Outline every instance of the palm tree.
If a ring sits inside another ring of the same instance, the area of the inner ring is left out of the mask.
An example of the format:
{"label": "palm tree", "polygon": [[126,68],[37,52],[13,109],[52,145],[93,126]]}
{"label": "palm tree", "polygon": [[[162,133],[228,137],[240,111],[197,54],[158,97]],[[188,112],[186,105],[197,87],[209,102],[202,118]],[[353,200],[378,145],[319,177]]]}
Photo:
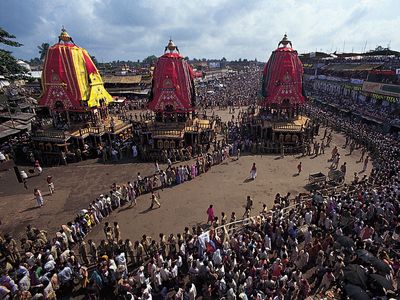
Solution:
{"label": "palm tree", "polygon": [[47,53],[50,46],[49,43],[43,43],[39,46],[37,46],[39,50],[40,58],[40,60],[44,60],[44,57],[45,59]]}
{"label": "palm tree", "polygon": [[15,37],[14,35],[9,33],[1,27],[0,28],[0,43],[3,44],[14,47],[18,47],[22,46],[22,44],[16,41],[14,41],[12,40],[16,38]]}
{"label": "palm tree", "polygon": [[[11,52],[0,48],[0,75],[5,75],[7,76],[13,74],[20,74],[26,72],[27,70],[18,64],[16,59],[11,55]],[[23,45],[15,40],[15,36],[4,29],[0,26],[0,46],[7,45],[13,47],[19,47]]]}

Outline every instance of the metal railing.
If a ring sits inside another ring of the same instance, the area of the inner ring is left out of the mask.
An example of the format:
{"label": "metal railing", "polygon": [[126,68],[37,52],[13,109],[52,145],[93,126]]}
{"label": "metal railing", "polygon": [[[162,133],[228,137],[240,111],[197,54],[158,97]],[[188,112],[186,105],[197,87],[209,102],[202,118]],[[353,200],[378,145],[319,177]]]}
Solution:
{"label": "metal railing", "polygon": [[66,137],[66,136],[65,132],[61,131],[47,131],[49,130],[43,131],[38,131],[40,130],[31,133],[33,137],[42,138],[48,138],[61,139],[65,139]]}

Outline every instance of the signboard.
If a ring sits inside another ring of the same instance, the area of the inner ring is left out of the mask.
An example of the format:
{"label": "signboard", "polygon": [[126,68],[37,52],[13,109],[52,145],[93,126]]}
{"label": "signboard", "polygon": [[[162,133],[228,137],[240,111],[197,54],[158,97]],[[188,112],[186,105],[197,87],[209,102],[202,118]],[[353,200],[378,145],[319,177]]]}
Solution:
{"label": "signboard", "polygon": [[361,85],[364,83],[364,80],[360,79],[351,78],[350,81],[352,84],[356,84]]}
{"label": "signboard", "polygon": [[214,68],[220,68],[220,62],[210,62],[209,64],[209,68],[213,69]]}
{"label": "signboard", "polygon": [[333,76],[319,75],[318,74],[318,79],[323,80],[333,81],[338,82],[345,82],[349,80],[342,78]]}
{"label": "signboard", "polygon": [[400,75],[400,69],[396,69],[396,75]]}
{"label": "signboard", "polygon": [[399,98],[400,96],[400,86],[396,85],[392,85],[379,83],[375,82],[365,82],[364,81],[362,90],[365,92],[380,94],[386,96],[391,96]]}

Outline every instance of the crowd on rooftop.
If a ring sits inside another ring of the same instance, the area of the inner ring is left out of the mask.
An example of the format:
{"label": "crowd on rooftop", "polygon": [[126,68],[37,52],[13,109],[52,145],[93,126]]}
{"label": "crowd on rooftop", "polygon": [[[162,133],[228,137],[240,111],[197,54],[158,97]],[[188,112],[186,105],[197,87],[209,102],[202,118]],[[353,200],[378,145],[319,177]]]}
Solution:
{"label": "crowd on rooftop", "polygon": [[[368,98],[362,95],[358,95],[358,100],[350,95],[343,95],[342,88],[327,82],[318,82],[313,85],[310,85],[308,89],[316,98],[329,104],[333,104],[343,109],[347,109],[353,113],[357,113],[362,116],[371,117],[383,123],[389,123],[399,118],[400,116],[399,105],[396,103],[389,103],[384,101],[380,101],[372,98]],[[336,95],[341,93],[340,98]]]}

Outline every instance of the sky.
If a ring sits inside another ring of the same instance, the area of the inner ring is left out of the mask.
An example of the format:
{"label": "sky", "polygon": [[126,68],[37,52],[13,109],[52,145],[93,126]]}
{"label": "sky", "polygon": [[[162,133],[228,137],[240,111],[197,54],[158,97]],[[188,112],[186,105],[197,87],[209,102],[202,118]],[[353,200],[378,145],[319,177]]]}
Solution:
{"label": "sky", "polygon": [[141,60],[150,55],[161,56],[170,36],[178,46],[182,55],[192,58],[226,58],[230,60],[245,58],[266,61],[286,32],[294,47],[300,53],[319,51],[330,52],[338,51],[355,52],[372,49],[379,45],[400,51],[400,0],[277,0],[273,1],[261,0],[144,0],[0,0],[0,27],[15,35],[24,46],[11,49],[15,57],[27,60],[39,56],[37,46],[45,42],[52,44],[57,43],[60,30],[64,25],[77,45],[86,49],[101,62],[116,60]]}

